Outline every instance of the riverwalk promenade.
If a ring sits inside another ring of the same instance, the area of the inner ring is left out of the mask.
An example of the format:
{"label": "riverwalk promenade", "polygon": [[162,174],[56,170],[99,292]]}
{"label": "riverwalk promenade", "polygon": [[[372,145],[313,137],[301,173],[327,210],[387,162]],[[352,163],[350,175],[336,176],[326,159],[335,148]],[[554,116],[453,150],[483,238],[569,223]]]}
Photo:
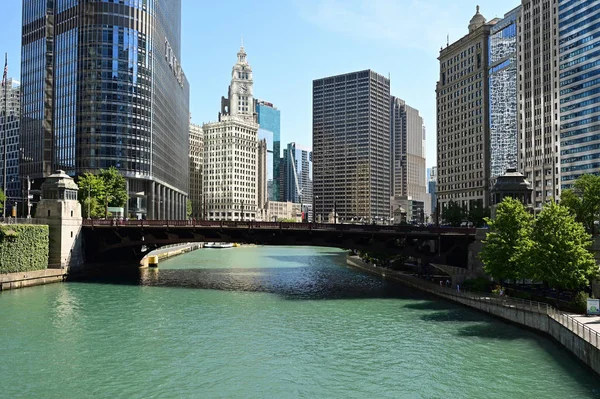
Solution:
{"label": "riverwalk promenade", "polygon": [[359,258],[355,256],[347,256],[347,264],[364,271],[384,277],[435,295],[485,312],[523,326],[546,334],[552,337],[598,374],[600,376],[600,317],[589,317],[565,313],[546,303],[524,300],[503,296],[497,296],[445,287],[404,272],[390,270],[365,263]]}

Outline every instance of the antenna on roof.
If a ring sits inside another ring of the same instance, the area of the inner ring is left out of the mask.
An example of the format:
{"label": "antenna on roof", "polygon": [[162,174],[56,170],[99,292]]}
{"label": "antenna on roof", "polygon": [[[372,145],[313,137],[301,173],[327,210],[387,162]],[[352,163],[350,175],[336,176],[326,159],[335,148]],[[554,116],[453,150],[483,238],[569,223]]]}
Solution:
{"label": "antenna on roof", "polygon": [[449,34],[447,34],[447,48],[449,45]]}

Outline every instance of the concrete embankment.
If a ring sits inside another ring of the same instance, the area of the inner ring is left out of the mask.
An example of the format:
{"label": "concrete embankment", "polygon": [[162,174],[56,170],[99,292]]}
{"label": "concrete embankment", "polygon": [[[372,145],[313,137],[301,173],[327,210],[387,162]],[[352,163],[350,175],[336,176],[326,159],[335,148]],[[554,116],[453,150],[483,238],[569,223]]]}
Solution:
{"label": "concrete embankment", "polygon": [[495,297],[479,293],[459,292],[455,289],[442,287],[412,275],[378,267],[366,263],[354,256],[347,256],[347,264],[369,273],[381,276],[438,296],[476,309],[548,335],[557,341],[593,370],[600,376],[600,335],[571,316],[561,312],[547,304],[504,297]]}
{"label": "concrete embankment", "polygon": [[21,272],[4,274],[0,274],[0,290],[6,290],[15,289],[64,281],[67,274],[66,269],[44,269],[35,271]]}
{"label": "concrete embankment", "polygon": [[189,243],[185,244],[177,244],[177,245],[160,248],[147,254],[140,262],[140,266],[144,267],[148,267],[149,258],[153,256],[157,256],[159,262],[170,258],[202,248],[202,243]]}

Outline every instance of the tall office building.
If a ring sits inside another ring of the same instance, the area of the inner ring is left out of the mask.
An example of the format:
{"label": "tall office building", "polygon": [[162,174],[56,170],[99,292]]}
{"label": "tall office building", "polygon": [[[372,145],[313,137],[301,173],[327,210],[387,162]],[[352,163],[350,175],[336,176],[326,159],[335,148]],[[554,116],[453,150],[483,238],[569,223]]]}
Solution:
{"label": "tall office building", "polygon": [[427,192],[426,179],[425,136],[425,128],[418,110],[408,105],[402,100],[392,95],[390,110],[391,114],[390,127],[392,167],[391,172],[391,196],[407,196],[419,201],[425,201]]}
{"label": "tall office building", "polygon": [[130,197],[125,210],[128,216],[155,218],[184,218],[188,186],[189,87],[181,66],[181,0],[134,0],[123,2],[65,0],[61,1],[23,0],[21,69],[22,87],[21,143],[23,150],[22,175],[31,175],[37,186],[56,169],[62,169],[72,176],[114,166],[125,176]]}
{"label": "tall office building", "polygon": [[366,222],[380,222],[389,218],[390,210],[390,80],[370,70],[356,72],[314,80],[313,85],[313,130],[314,194],[315,213],[317,217],[325,218],[333,211],[334,205],[341,220],[362,220]]}
{"label": "tall office building", "polygon": [[519,143],[519,169],[533,185],[532,203],[538,210],[546,201],[560,197],[560,165],[558,117],[559,106],[558,95],[558,76],[557,43],[558,39],[557,22],[557,5],[555,0],[523,0],[521,15],[518,22],[518,51],[519,69],[517,82],[519,89],[519,111],[518,115]]}
{"label": "tall office building", "polygon": [[190,178],[189,187],[189,197],[188,197],[192,204],[192,217],[199,219],[204,219],[204,200],[202,182],[203,177],[204,149],[204,140],[202,127],[198,125],[190,123],[189,144],[189,174]]}
{"label": "tall office building", "polygon": [[[7,216],[9,215],[9,211],[14,204],[23,202],[23,194],[21,191],[21,177],[19,172],[20,154],[19,136],[20,132],[20,82],[8,77],[5,87],[0,87],[0,133],[2,138],[6,137],[6,188],[2,187],[7,197]],[[4,178],[4,140],[0,140],[0,169],[2,172],[0,179]]]}
{"label": "tall office building", "polygon": [[478,5],[477,10],[468,27],[469,33],[457,41],[442,49],[439,56],[440,68],[440,79],[437,84],[437,160],[438,174],[437,193],[441,210],[452,200],[469,209],[476,202],[486,207],[489,203],[489,180],[490,175],[489,156],[488,56],[489,52],[488,39],[492,27],[496,20],[486,23],[486,19],[480,14]]}
{"label": "tall office building", "polygon": [[490,156],[490,176],[492,180],[504,174],[508,168],[516,168],[518,155],[517,102],[518,95],[517,90],[517,22],[522,8],[520,6],[505,14],[503,19],[497,22],[490,30],[489,45],[489,80]]}
{"label": "tall office building", "polygon": [[256,219],[259,211],[258,196],[258,126],[256,119],[253,96],[253,82],[252,69],[247,60],[247,53],[242,45],[237,55],[237,61],[232,70],[231,81],[228,91],[228,98],[222,97],[218,122],[203,124],[204,140],[204,169],[203,188],[205,197],[207,218],[211,220],[247,220]]}
{"label": "tall office building", "polygon": [[281,183],[279,178],[280,172],[279,173],[281,154],[280,129],[280,112],[272,103],[260,100],[255,100],[255,106],[259,127],[258,134],[259,140],[265,139],[267,142],[267,148],[268,196],[270,201],[279,201],[280,197],[280,187]]}
{"label": "tall office building", "polygon": [[295,143],[289,143],[283,151],[284,154],[282,166],[284,175],[282,187],[284,196],[283,201],[303,204],[302,212],[306,212],[306,206],[312,205],[313,195],[313,173],[312,150],[300,147]]}
{"label": "tall office building", "polygon": [[598,1],[584,0],[575,2],[560,0],[558,8],[559,43],[560,131],[560,145],[561,189],[571,188],[575,180],[583,174],[593,173],[600,174],[600,87],[599,51],[600,43],[600,5]]}

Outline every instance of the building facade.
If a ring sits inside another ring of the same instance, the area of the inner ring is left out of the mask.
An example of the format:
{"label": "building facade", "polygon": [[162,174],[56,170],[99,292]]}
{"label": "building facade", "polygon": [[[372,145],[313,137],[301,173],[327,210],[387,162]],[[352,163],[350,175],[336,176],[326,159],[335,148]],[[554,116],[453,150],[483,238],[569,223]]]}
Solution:
{"label": "building facade", "polygon": [[489,43],[489,91],[490,169],[491,186],[494,180],[505,173],[507,169],[517,167],[518,152],[517,101],[518,97],[517,88],[517,22],[522,8],[519,6],[506,14],[503,19],[497,22],[490,30]]}
{"label": "building facade", "polygon": [[389,217],[390,211],[390,80],[370,70],[356,72],[314,80],[313,85],[313,114],[314,208],[316,217],[324,219],[335,209],[341,222],[361,219],[367,222],[381,222]]}
{"label": "building facade", "polygon": [[402,100],[392,95],[390,105],[391,117],[390,121],[391,153],[391,196],[408,196],[420,201],[425,201],[427,196],[426,177],[425,136],[425,128],[418,110],[408,105]]}
{"label": "building facade", "polygon": [[6,137],[6,144],[2,139],[2,147],[0,147],[0,169],[2,172],[0,179],[4,179],[4,145],[6,145],[6,187],[2,187],[7,198],[6,202],[7,216],[10,215],[11,208],[15,206],[15,203],[20,204],[24,203],[24,194],[21,189],[21,177],[19,168],[20,158],[20,146],[19,142],[20,130],[20,83],[12,78],[8,78],[4,87],[0,87],[0,131],[2,138]]}
{"label": "building facade", "polygon": [[204,219],[204,199],[202,181],[203,183],[204,151],[204,140],[202,127],[198,125],[190,123],[189,148],[189,174],[190,178],[189,187],[189,199],[192,205],[192,217],[198,219]]}
{"label": "building facade", "polygon": [[[284,155],[282,164],[283,170],[283,182],[282,186],[284,199],[284,202],[291,202],[305,205],[312,204],[313,194],[313,173],[312,150],[303,148],[293,143],[289,143],[283,151]],[[304,213],[306,208],[302,207]]]}
{"label": "building facade", "polygon": [[559,61],[560,158],[560,189],[570,189],[575,180],[585,173],[600,174],[600,65],[598,48],[600,48],[600,7],[598,1],[585,0],[577,2],[561,0],[558,2],[559,50]]}
{"label": "building facade", "polygon": [[518,109],[519,150],[518,169],[533,186],[533,207],[539,210],[546,201],[559,198],[560,194],[560,165],[558,117],[558,77],[557,48],[558,34],[556,1],[548,0],[522,0],[521,16],[518,21],[518,49],[519,71],[517,77],[517,83],[519,88]]}
{"label": "building facade", "polygon": [[440,51],[439,59],[440,65],[440,79],[437,84],[436,94],[437,98],[437,162],[438,172],[437,195],[441,212],[451,200],[468,209],[477,202],[487,207],[489,203],[489,182],[490,178],[489,161],[489,121],[488,38],[494,21],[488,24],[477,8],[477,12],[470,21],[468,34]]}
{"label": "building facade", "polygon": [[280,121],[280,111],[271,103],[257,99],[255,107],[259,126],[258,136],[260,140],[265,139],[267,142],[267,169],[268,175],[267,179],[269,200],[277,202],[280,198],[280,190],[281,182],[279,178],[280,174],[279,170],[281,161]]}
{"label": "building facade", "polygon": [[203,186],[206,208],[205,214],[208,220],[255,220],[259,212],[258,195],[258,126],[254,109],[252,69],[247,60],[247,55],[242,45],[237,55],[237,61],[232,70],[231,81],[228,91],[228,98],[222,97],[218,122],[204,124],[202,129],[204,134],[204,167]]}
{"label": "building facade", "polygon": [[267,139],[259,139],[257,147],[257,200],[258,212],[262,215],[259,219],[258,215],[256,220],[265,220],[265,212],[269,198],[268,195],[268,167],[269,169]]}
{"label": "building facade", "polygon": [[22,85],[21,144],[23,149],[22,162],[22,175],[29,175],[37,186],[55,170],[60,169],[73,176],[114,166],[125,176],[130,199],[125,208],[127,216],[167,219],[184,218],[188,193],[189,86],[181,65],[181,0],[156,0],[119,2],[64,0],[60,1],[24,0],[23,4],[21,69]]}

